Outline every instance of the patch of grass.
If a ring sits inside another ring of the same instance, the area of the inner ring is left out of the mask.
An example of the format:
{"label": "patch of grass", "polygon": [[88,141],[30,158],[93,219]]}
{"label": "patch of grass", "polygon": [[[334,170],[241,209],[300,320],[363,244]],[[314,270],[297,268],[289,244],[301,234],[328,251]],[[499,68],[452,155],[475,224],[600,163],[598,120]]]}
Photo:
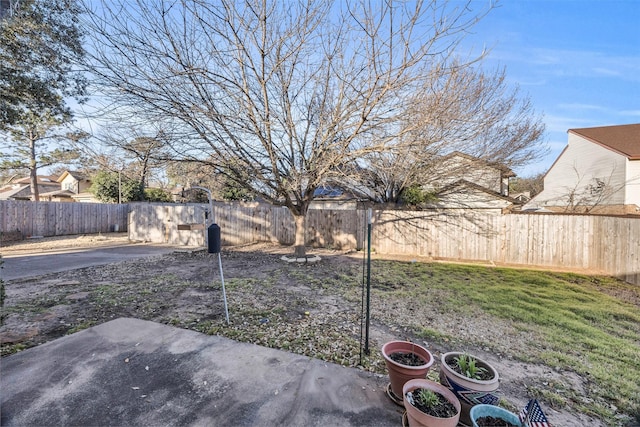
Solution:
{"label": "patch of grass", "polygon": [[[478,312],[511,322],[520,331],[534,331],[540,338],[540,342],[532,342],[528,352],[512,356],[547,365],[558,370],[572,371],[587,379],[587,395],[575,402],[576,406],[609,420],[613,419],[617,410],[631,415],[640,409],[640,382],[637,377],[640,369],[640,307],[616,295],[635,295],[637,300],[640,290],[633,286],[609,277],[594,277],[575,274],[451,264],[431,263],[427,264],[380,261],[376,269],[376,281],[381,298],[399,298],[420,307],[437,307],[449,315]],[[553,406],[563,406],[567,404],[566,396],[545,389],[539,395]],[[446,340],[448,332],[424,328],[420,332],[421,336]]]}
{"label": "patch of grass", "polygon": [[0,348],[1,356],[5,356],[9,355],[25,350],[31,346],[22,343],[18,343],[16,344],[6,344],[1,346]]}
{"label": "patch of grass", "polygon": [[85,321],[80,322],[72,327],[66,332],[66,336],[82,330],[87,329],[97,324],[98,323],[96,321],[88,320]]}

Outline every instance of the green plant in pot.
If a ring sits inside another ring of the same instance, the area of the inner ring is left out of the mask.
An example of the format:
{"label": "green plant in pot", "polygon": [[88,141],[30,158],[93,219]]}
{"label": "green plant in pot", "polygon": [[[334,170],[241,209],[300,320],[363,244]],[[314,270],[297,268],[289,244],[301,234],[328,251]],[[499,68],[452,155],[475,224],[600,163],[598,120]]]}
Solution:
{"label": "green plant in pot", "polygon": [[425,348],[417,344],[407,341],[390,341],[383,345],[382,349],[382,353],[390,380],[390,383],[387,389],[387,393],[391,400],[399,405],[403,404],[403,386],[408,380],[419,378],[425,379],[434,361],[432,354]]}
{"label": "green plant in pot", "polygon": [[493,377],[493,373],[483,366],[478,363],[478,359],[470,355],[465,353],[454,358],[455,364],[454,369],[468,378],[476,380],[489,380]]}
{"label": "green plant in pot", "polygon": [[461,421],[466,424],[471,424],[469,413],[471,408],[475,405],[482,404],[497,405],[499,398],[496,393],[499,386],[499,378],[497,370],[487,362],[475,356],[461,352],[449,352],[441,355],[440,383],[453,392],[461,403]]}
{"label": "green plant in pot", "polygon": [[444,386],[435,382],[425,379],[412,379],[405,383],[403,387],[403,393],[404,405],[406,410],[407,420],[410,427],[455,427],[458,423],[460,416],[460,403],[454,394]]}

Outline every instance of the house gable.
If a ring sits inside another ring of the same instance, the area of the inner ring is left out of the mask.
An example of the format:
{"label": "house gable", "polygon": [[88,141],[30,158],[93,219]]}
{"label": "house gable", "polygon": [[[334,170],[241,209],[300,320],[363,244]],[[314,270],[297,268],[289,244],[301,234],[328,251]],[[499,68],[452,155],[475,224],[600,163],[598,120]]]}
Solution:
{"label": "house gable", "polygon": [[66,171],[58,178],[57,182],[59,182],[62,190],[66,190],[74,194],[79,194],[85,192],[87,192],[91,185],[91,181],[83,174],[78,172]]}
{"label": "house gable", "polygon": [[545,208],[557,211],[565,211],[603,213],[632,213],[640,202],[640,124],[568,130],[568,144],[544,176],[544,190],[525,205],[524,209]]}
{"label": "house gable", "polygon": [[490,162],[456,151],[442,158],[437,167],[430,174],[431,178],[430,182],[425,183],[425,189],[438,191],[447,186],[463,180],[467,182],[473,183],[491,192],[505,196],[509,195],[508,183],[510,177],[516,176],[512,170],[505,166],[497,163]]}
{"label": "house gable", "polygon": [[571,129],[567,132],[578,135],[585,139],[602,146],[628,158],[630,160],[640,160],[640,124],[630,124],[628,125],[608,126],[600,127],[577,129]]}

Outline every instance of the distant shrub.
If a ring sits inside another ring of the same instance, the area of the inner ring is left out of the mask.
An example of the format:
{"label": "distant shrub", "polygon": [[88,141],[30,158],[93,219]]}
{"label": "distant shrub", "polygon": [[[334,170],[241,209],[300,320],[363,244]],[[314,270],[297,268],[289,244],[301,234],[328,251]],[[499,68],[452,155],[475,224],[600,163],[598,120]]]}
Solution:
{"label": "distant shrub", "polygon": [[162,189],[158,188],[146,188],[144,191],[145,196],[145,200],[151,202],[171,202],[172,200],[171,195],[166,191]]}

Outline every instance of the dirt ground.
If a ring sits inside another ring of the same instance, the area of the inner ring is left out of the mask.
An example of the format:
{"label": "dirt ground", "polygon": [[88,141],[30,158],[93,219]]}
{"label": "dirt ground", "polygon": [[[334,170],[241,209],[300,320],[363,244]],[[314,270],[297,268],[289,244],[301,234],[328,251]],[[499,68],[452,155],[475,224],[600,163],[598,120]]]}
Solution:
{"label": "dirt ground", "polygon": [[[411,308],[393,301],[371,303],[370,357],[363,355],[360,344],[362,333],[362,289],[357,286],[335,286],[337,282],[363,283],[363,254],[313,249],[323,260],[313,264],[285,263],[280,256],[290,253],[290,248],[263,244],[223,249],[222,260],[230,323],[226,324],[221,281],[217,256],[194,250],[181,250],[168,255],[10,281],[6,282],[7,300],[3,311],[4,325],[0,327],[0,341],[3,355],[41,344],[82,329],[120,317],[135,317],[304,354],[329,361],[385,374],[384,364],[379,349],[385,341],[396,339],[410,339],[426,346],[439,362],[440,353],[463,349],[484,358],[496,367],[501,376],[501,394],[515,412],[525,405],[533,390],[560,388],[582,389],[586,380],[570,372],[559,372],[542,365],[521,362],[508,351],[498,352],[482,344],[491,340],[499,341],[504,349],[526,348],[528,336],[512,332],[509,324],[496,324],[495,319],[477,318],[467,324],[431,314],[428,318],[431,328],[457,328],[459,340],[455,342],[425,342],[403,327],[403,319],[417,315]],[[72,238],[57,238],[17,243],[0,248],[3,255],[127,242],[125,234],[105,236],[80,236]],[[566,408],[557,409],[542,405],[554,426],[604,426],[601,422]],[[385,313],[392,307],[397,310],[393,317]],[[436,364],[430,375],[436,378],[438,369]]]}

